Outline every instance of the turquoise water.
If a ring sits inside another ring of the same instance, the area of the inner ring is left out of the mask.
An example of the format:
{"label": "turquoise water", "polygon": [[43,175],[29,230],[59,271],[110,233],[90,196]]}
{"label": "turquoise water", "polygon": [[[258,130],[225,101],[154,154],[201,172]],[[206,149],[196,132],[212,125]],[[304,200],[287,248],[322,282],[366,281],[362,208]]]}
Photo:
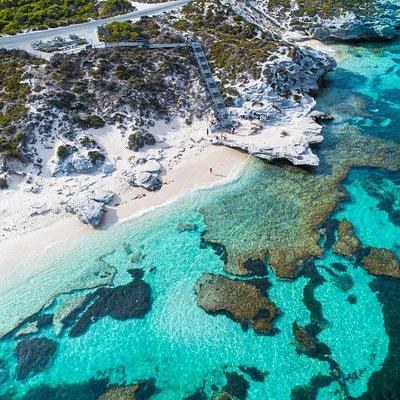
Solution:
{"label": "turquoise water", "polygon": [[[53,360],[43,371],[20,381],[16,380],[15,332],[4,337],[0,344],[1,372],[0,399],[96,399],[86,384],[91,380],[109,379],[107,386],[132,383],[153,378],[158,389],[151,398],[162,400],[183,399],[201,390],[206,398],[213,398],[226,384],[226,372],[237,372],[248,382],[247,398],[252,400],[271,399],[291,399],[396,398],[393,393],[400,381],[395,349],[398,339],[389,326],[399,326],[397,313],[388,313],[391,294],[400,292],[397,282],[369,275],[358,263],[333,254],[328,239],[320,235],[309,220],[314,218],[312,213],[320,202],[330,203],[330,194],[338,193],[340,162],[353,159],[354,164],[367,167],[352,170],[344,182],[348,197],[338,204],[324,225],[327,233],[336,220],[350,219],[363,245],[388,248],[400,255],[400,173],[374,169],[366,166],[389,166],[398,162],[396,153],[373,151],[392,147],[398,141],[400,96],[395,95],[400,85],[400,43],[371,45],[366,47],[337,47],[348,56],[340,63],[337,71],[329,75],[318,99],[319,107],[335,116],[335,121],[325,127],[325,143],[317,150],[322,160],[321,167],[313,171],[255,161],[249,163],[238,180],[224,186],[190,194],[172,205],[104,232],[98,232],[68,254],[51,261],[41,259],[34,261],[44,264],[42,272],[17,286],[0,293],[0,323],[3,330],[47,304],[39,314],[53,314],[66,302],[93,292],[101,280],[104,284],[112,278],[115,287],[132,281],[127,269],[140,267],[144,272],[143,280],[151,286],[151,310],[142,318],[123,321],[105,317],[92,324],[86,333],[78,337],[70,337],[68,328],[59,333],[50,325],[27,337],[47,337],[57,342],[57,350]],[[230,276],[224,271],[225,261],[204,238],[224,245],[229,263],[235,263],[239,257],[259,256],[261,252],[276,246],[296,252],[299,247],[319,241],[323,248],[322,257],[308,262],[295,280],[278,279],[272,268],[268,270],[268,283],[261,283],[269,298],[278,305],[280,314],[274,323],[277,332],[270,336],[257,335],[224,315],[211,316],[197,305],[194,287],[196,280],[205,272]],[[294,321],[313,330],[320,341],[329,347],[331,354],[312,357],[297,352],[292,327]],[[238,367],[253,367],[266,374],[263,382],[255,381]],[[139,263],[131,263],[131,256],[139,251],[143,254]],[[195,229],[180,231],[178,225],[189,222]],[[109,271],[107,276],[99,277],[99,270]],[[130,244],[131,254],[127,254],[126,242]],[[48,387],[58,388],[56,396]],[[351,146],[358,143],[357,154]]]}

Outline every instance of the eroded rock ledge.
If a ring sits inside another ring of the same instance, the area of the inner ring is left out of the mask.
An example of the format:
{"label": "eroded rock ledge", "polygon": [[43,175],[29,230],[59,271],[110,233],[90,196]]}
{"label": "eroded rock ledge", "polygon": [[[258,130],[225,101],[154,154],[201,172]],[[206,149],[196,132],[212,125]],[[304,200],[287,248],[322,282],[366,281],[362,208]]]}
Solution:
{"label": "eroded rock ledge", "polygon": [[256,333],[265,334],[269,334],[273,333],[273,328],[272,321],[279,314],[277,306],[264,295],[262,289],[256,284],[261,281],[244,281],[227,278],[223,276],[205,273],[198,280],[195,285],[195,290],[198,305],[210,314],[223,314],[236,321],[241,323],[244,328],[251,325]]}

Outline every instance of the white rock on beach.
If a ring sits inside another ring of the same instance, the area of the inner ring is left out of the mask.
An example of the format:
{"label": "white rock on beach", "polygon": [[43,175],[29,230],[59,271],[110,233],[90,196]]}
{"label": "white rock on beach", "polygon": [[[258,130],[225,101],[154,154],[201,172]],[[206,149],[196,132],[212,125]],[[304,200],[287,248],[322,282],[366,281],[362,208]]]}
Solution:
{"label": "white rock on beach", "polygon": [[154,190],[158,189],[160,185],[159,176],[161,172],[161,164],[157,160],[151,159],[149,160],[141,159],[129,170],[124,171],[123,176],[131,185],[136,186],[142,187],[148,190]]}
{"label": "white rock on beach", "polygon": [[96,201],[88,197],[82,196],[84,195],[79,195],[69,200],[65,207],[66,211],[76,215],[81,222],[95,226],[99,225],[103,216],[105,209],[104,203]]}
{"label": "white rock on beach", "polygon": [[111,201],[114,195],[114,192],[110,190],[97,189],[99,190],[95,190],[91,196],[90,196],[92,200],[94,200],[98,202],[103,202],[101,203],[107,204]]}
{"label": "white rock on beach", "polygon": [[116,164],[111,163],[107,163],[102,166],[102,172],[105,174],[110,174],[116,170],[117,169],[115,165]]}

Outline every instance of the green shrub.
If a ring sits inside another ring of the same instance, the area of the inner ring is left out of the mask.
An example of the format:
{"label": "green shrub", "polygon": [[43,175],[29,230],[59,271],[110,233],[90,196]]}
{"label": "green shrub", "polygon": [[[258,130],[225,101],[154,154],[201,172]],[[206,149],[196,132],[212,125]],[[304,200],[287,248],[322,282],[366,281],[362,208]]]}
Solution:
{"label": "green shrub", "polygon": [[98,166],[104,163],[105,159],[105,157],[100,151],[94,150],[95,151],[90,151],[88,152],[88,156],[90,160],[93,165]]}
{"label": "green shrub", "polygon": [[98,34],[101,41],[110,42],[129,41],[133,41],[137,40],[140,36],[140,32],[139,28],[129,21],[120,22],[116,21],[117,22],[112,22],[101,27],[99,27]]}
{"label": "green shrub", "polygon": [[79,128],[84,129],[88,129],[92,128],[97,129],[101,128],[105,126],[105,122],[100,116],[94,115],[90,115],[83,119],[79,118],[76,121],[76,122]]}
{"label": "green shrub", "polygon": [[129,0],[106,0],[102,6],[101,10],[102,16],[106,17],[125,13],[132,11],[136,10],[135,9]]}
{"label": "green shrub", "polygon": [[2,137],[0,137],[0,153],[8,157],[20,157],[21,155],[20,146],[24,138],[23,134],[19,133],[10,138]]}
{"label": "green shrub", "polygon": [[57,150],[56,154],[59,159],[64,159],[71,155],[72,154],[77,151],[76,147],[68,144],[61,144],[57,149]]}
{"label": "green shrub", "polygon": [[47,27],[53,27],[86,21],[90,18],[94,18],[99,15],[96,9],[94,0],[1,0],[0,5],[0,33],[5,34],[14,34],[28,28],[36,28],[43,29]]}
{"label": "green shrub", "polygon": [[91,149],[97,146],[97,144],[95,140],[87,136],[82,137],[80,140],[81,145],[87,149]]}
{"label": "green shrub", "polygon": [[3,189],[7,189],[9,186],[6,178],[4,177],[0,177],[0,190]]}
{"label": "green shrub", "polygon": [[145,146],[151,145],[155,145],[156,141],[153,135],[147,131],[136,131],[130,135],[128,139],[128,147],[130,150],[137,151]]}

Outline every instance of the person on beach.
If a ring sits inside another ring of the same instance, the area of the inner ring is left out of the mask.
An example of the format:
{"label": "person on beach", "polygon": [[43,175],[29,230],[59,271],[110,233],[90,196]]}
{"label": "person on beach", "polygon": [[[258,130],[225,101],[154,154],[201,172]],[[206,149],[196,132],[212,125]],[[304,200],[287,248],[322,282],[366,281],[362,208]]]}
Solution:
{"label": "person on beach", "polygon": [[210,166],[209,171],[212,175],[213,171],[212,166],[211,168]]}

